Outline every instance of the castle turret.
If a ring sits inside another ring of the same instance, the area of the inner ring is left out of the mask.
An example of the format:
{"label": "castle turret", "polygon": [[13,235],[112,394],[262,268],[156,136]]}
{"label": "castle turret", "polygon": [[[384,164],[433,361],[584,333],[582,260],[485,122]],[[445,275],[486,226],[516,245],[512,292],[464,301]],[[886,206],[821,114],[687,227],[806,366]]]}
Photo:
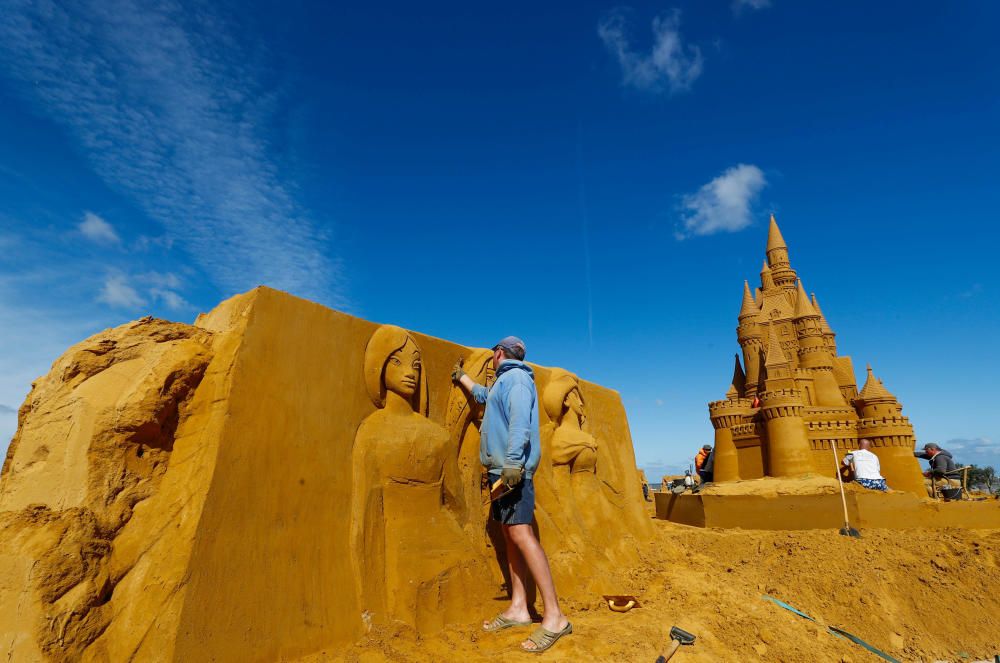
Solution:
{"label": "castle turret", "polygon": [[824,340],[821,315],[815,310],[800,280],[798,284],[794,320],[794,327],[798,344],[799,367],[808,372],[813,379],[815,394],[815,404],[822,406],[843,407],[847,405],[833,372],[834,360]]}
{"label": "castle turret", "polygon": [[788,289],[794,288],[797,278],[796,272],[790,266],[788,249],[779,229],[773,213],[770,218],[766,252],[767,262],[771,269],[772,276],[776,285]]}
{"label": "castle turret", "polygon": [[730,481],[739,479],[739,467],[738,452],[733,439],[732,427],[744,421],[751,414],[751,405],[749,400],[739,397],[745,388],[745,377],[738,354],[735,359],[733,376],[726,400],[709,403],[710,418],[715,431],[714,442],[714,481]]}
{"label": "castle turret", "polygon": [[891,488],[922,494],[923,486],[919,464],[912,454],[915,443],[913,428],[907,417],[902,415],[902,408],[895,396],[889,392],[881,381],[873,375],[872,367],[868,364],[866,382],[854,403],[860,417],[858,424],[858,437],[872,440],[872,451],[879,457],[882,473]]}
{"label": "castle turret", "polygon": [[774,477],[797,476],[810,472],[812,468],[809,445],[803,415],[804,406],[801,392],[796,388],[790,361],[782,350],[773,329],[771,327],[765,365],[767,375],[765,379],[765,391],[759,395],[768,444],[767,465],[767,474]]}
{"label": "castle turret", "polygon": [[759,380],[762,343],[760,329],[757,319],[759,312],[750,291],[747,281],[745,280],[742,304],[739,314],[739,324],[737,328],[738,341],[743,351],[744,364],[746,368],[745,379],[745,387],[742,394],[751,398],[756,394]]}

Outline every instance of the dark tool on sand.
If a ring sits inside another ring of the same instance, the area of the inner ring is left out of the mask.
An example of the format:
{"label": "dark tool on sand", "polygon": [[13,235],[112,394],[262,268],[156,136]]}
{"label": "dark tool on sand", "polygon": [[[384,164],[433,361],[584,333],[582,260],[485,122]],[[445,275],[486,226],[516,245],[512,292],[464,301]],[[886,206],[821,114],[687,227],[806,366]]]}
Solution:
{"label": "dark tool on sand", "polygon": [[843,480],[840,471],[840,463],[837,452],[835,441],[831,441],[831,447],[835,460],[835,468],[840,489],[844,514],[844,527],[838,531],[842,535],[857,538],[861,538],[860,532],[856,529],[850,527],[849,523],[848,510],[846,500],[846,496],[843,484]]}
{"label": "dark tool on sand", "polygon": [[671,642],[665,654],[658,657],[655,663],[665,663],[671,659],[681,645],[693,645],[695,641],[696,636],[683,630],[673,625],[669,634]]}
{"label": "dark tool on sand", "polygon": [[613,611],[622,613],[627,612],[633,608],[641,607],[637,597],[632,595],[604,595],[603,597],[607,602],[609,609]]}

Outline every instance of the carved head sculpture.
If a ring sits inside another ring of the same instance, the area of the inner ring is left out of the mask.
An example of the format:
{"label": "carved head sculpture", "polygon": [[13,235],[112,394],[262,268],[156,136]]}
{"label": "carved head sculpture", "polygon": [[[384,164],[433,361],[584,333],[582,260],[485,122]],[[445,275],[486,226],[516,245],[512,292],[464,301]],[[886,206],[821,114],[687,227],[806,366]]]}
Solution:
{"label": "carved head sculpture", "polygon": [[579,379],[573,374],[561,369],[553,369],[550,378],[543,395],[543,406],[550,419],[558,425],[567,411],[574,411],[579,417],[582,425],[586,419],[585,410],[585,404],[579,386]]}
{"label": "carved head sculpture", "polygon": [[408,401],[415,412],[426,415],[428,400],[427,384],[422,370],[420,349],[415,340],[405,329],[392,325],[382,325],[374,333],[367,344],[364,361],[364,374],[366,387],[371,398],[376,407],[381,408],[385,406],[387,391],[394,392]]}

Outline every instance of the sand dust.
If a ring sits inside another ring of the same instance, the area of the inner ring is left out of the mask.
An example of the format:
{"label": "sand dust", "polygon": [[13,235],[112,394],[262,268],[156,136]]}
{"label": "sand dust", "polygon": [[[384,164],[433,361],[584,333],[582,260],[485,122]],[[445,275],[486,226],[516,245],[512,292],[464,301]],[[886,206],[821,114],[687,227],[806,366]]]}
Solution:
{"label": "sand dust", "polygon": [[[987,659],[1000,652],[1000,530],[863,531],[861,540],[840,536],[833,530],[785,532],[698,529],[655,520],[655,543],[643,552],[645,568],[624,575],[630,591],[638,592],[644,606],[623,615],[610,612],[598,596],[592,602],[565,605],[575,630],[545,655],[548,661],[653,661],[665,645],[668,629],[675,624],[698,636],[695,646],[682,648],[673,661],[875,661],[880,659],[855,644],[828,634],[825,629],[759,598],[765,593],[786,601],[825,624],[841,627],[902,661],[963,661]],[[518,645],[529,629],[512,629],[492,636],[478,631],[478,621],[505,606],[500,600],[483,600],[482,614],[470,615],[468,625],[452,627],[434,637],[421,639],[407,629],[372,630],[364,640],[342,652],[318,652],[300,660],[311,663],[395,661],[479,661],[516,660]]]}

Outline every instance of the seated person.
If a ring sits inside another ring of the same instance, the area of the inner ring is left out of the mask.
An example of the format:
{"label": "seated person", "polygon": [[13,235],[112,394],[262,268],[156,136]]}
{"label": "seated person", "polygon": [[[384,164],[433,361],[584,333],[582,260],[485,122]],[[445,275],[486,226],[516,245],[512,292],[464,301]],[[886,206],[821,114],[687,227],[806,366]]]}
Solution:
{"label": "seated person", "polygon": [[935,484],[947,487],[957,487],[962,484],[958,479],[946,477],[947,473],[951,472],[957,469],[951,453],[934,443],[924,444],[923,451],[914,451],[914,456],[929,461],[929,469],[923,474],[927,479],[929,493],[933,496]]}
{"label": "seated person", "polygon": [[885,492],[888,488],[886,481],[880,474],[880,464],[878,456],[870,451],[871,441],[866,438],[859,440],[859,449],[847,455],[844,459],[843,463],[851,468],[857,483],[867,489]]}

